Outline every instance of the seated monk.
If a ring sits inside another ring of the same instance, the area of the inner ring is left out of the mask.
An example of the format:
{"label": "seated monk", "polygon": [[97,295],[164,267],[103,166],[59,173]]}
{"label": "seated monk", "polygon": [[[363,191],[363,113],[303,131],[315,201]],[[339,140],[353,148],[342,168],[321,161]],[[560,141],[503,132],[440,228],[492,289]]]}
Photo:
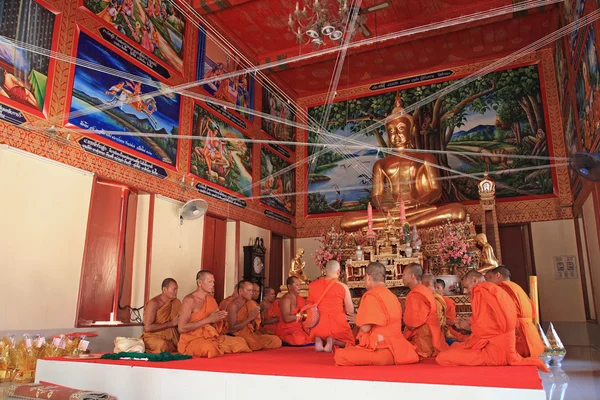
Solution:
{"label": "seated monk", "polygon": [[210,294],[214,287],[214,276],[210,271],[200,270],[196,277],[198,289],[184,298],[181,308],[178,327],[181,334],[178,346],[178,351],[183,354],[199,357],[211,358],[231,353],[242,353],[251,351],[246,342],[241,338],[220,335],[221,325],[227,316],[227,312],[218,309],[216,301]]}
{"label": "seated monk", "polygon": [[259,300],[261,289],[260,291],[260,286],[256,283],[252,283],[253,288],[252,295],[252,299],[253,301],[258,302]]}
{"label": "seated monk", "polygon": [[334,358],[337,365],[393,365],[417,363],[420,359],[413,346],[402,336],[402,308],[398,299],[385,285],[386,270],[384,264],[373,262],[366,267],[365,285],[367,292],[363,295],[355,318],[349,315],[349,320],[354,321],[360,328],[358,336],[358,345],[335,350]]}
{"label": "seated monk", "polygon": [[[315,344],[315,350],[318,352],[322,351],[329,352],[333,352],[333,346],[343,347],[355,344],[355,338],[348,322],[347,315],[354,315],[354,307],[349,289],[344,283],[339,282],[340,268],[339,262],[335,260],[331,260],[327,262],[325,269],[326,275],[322,278],[317,280],[309,285],[307,302],[315,305],[324,293],[324,295],[318,305],[320,318],[318,324],[310,330],[310,338]],[[325,341],[326,345],[322,345]]]}
{"label": "seated monk", "polygon": [[238,287],[239,283],[234,286],[234,290],[232,294],[224,299],[223,299],[219,305],[219,309],[225,311],[226,311],[228,306],[230,302],[238,296]]}
{"label": "seated monk", "polygon": [[275,334],[286,344],[299,346],[309,344],[313,342],[300,324],[297,319],[297,314],[305,304],[305,300],[299,295],[301,288],[301,282],[299,278],[295,276],[289,276],[286,281],[288,292],[279,300],[280,318],[275,330]]}
{"label": "seated monk", "polygon": [[448,296],[444,296],[445,282],[443,279],[435,279],[435,292],[442,297],[446,305],[446,329],[445,334],[447,339],[455,340],[459,341],[463,341],[467,340],[468,336],[465,332],[460,332],[454,325],[457,318],[456,305],[455,301]]}
{"label": "seated monk", "polygon": [[436,307],[437,317],[438,321],[443,333],[445,333],[446,321],[446,303],[443,298],[435,290],[434,284],[435,278],[433,274],[427,273],[422,276],[422,285],[431,291],[434,297],[436,303]]}
{"label": "seated monk", "polygon": [[471,295],[472,316],[470,323],[471,337],[464,343],[454,343],[448,350],[441,352],[435,360],[442,365],[487,366],[518,365],[533,365],[545,372],[549,372],[541,359],[532,357],[524,358],[518,354],[515,347],[516,341],[515,332],[517,324],[517,311],[514,303],[505,290],[489,282],[485,282],[483,275],[475,270],[470,270],[463,279],[463,285]]}
{"label": "seated monk", "polygon": [[510,280],[511,276],[510,270],[504,266],[499,266],[485,274],[486,281],[496,284],[501,288],[505,290],[515,304],[517,311],[516,344],[516,351],[523,357],[537,357],[543,353],[545,348],[544,344],[533,321],[535,314],[535,308],[533,303],[521,287]]}
{"label": "seated monk", "polygon": [[264,288],[264,296],[263,300],[260,304],[261,316],[261,333],[274,334],[277,324],[280,319],[280,310],[278,301],[276,299],[275,289],[268,286]]}
{"label": "seated monk", "polygon": [[253,290],[252,283],[246,280],[242,280],[238,285],[238,295],[229,305],[227,309],[228,315],[228,319],[229,333],[239,338],[243,338],[246,342],[252,351],[278,348],[282,346],[281,339],[274,335],[262,334],[256,332],[260,326],[260,308],[258,304],[252,300],[252,292]]}
{"label": "seated monk", "polygon": [[432,357],[436,356],[439,352],[447,349],[448,345],[442,332],[440,324],[438,320],[436,301],[431,290],[427,289],[421,282],[423,275],[423,269],[419,264],[413,263],[405,268],[403,275],[403,283],[411,289],[406,298],[404,316],[405,329],[404,334],[405,338],[414,345],[419,356],[423,358]]}
{"label": "seated monk", "polygon": [[177,298],[178,288],[177,282],[171,278],[167,278],[161,283],[162,293],[148,301],[144,308],[144,332],[142,336],[145,346],[146,353],[176,352],[179,339],[179,332],[177,331],[178,321],[178,317],[181,306],[181,301]]}

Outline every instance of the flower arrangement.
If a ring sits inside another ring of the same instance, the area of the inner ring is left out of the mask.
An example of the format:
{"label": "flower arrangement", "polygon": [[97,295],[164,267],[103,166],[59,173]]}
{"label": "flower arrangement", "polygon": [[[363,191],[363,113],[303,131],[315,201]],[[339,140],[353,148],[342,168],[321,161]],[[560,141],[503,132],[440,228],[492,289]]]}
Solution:
{"label": "flower arrangement", "polygon": [[438,245],[438,249],[442,262],[446,264],[461,265],[469,265],[472,261],[471,255],[469,255],[467,243],[456,236],[446,235]]}
{"label": "flower arrangement", "polygon": [[319,268],[323,270],[327,262],[333,259],[341,261],[342,254],[341,250],[344,244],[345,236],[342,232],[337,232],[333,225],[330,230],[322,235],[318,240],[321,244],[321,246],[315,250],[312,256]]}

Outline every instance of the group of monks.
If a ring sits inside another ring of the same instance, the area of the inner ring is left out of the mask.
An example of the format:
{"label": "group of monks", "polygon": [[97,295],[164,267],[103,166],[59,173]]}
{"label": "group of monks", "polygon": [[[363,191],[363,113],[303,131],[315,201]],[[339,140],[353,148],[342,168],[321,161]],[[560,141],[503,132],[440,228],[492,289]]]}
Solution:
{"label": "group of monks", "polygon": [[[147,352],[178,352],[193,356],[210,358],[232,353],[241,353],[278,348],[284,344],[292,346],[315,345],[315,351],[333,353],[336,365],[394,365],[415,363],[433,356],[440,365],[534,365],[547,372],[546,366],[538,357],[544,350],[544,345],[533,322],[534,305],[521,287],[510,281],[510,272],[504,265],[487,272],[485,276],[474,270],[464,275],[463,284],[471,296],[472,316],[469,320],[457,317],[455,301],[443,295],[445,282],[425,273],[419,264],[412,264],[403,271],[404,284],[410,288],[403,311],[401,302],[385,285],[386,267],[378,262],[371,262],[366,269],[365,286],[367,290],[355,314],[349,288],[339,280],[341,264],[333,260],[326,264],[324,277],[309,284],[307,301],[300,296],[301,281],[293,276],[287,279],[288,292],[277,301],[273,288],[265,288],[263,301],[259,304],[260,286],[246,280],[239,282],[231,295],[218,304],[213,297],[214,275],[204,269],[196,275],[197,288],[180,302],[177,298],[177,283],[169,278],[163,281],[161,294],[150,300],[145,308],[143,337]],[[308,331],[304,329],[298,316],[307,304],[318,307],[319,322]]]}

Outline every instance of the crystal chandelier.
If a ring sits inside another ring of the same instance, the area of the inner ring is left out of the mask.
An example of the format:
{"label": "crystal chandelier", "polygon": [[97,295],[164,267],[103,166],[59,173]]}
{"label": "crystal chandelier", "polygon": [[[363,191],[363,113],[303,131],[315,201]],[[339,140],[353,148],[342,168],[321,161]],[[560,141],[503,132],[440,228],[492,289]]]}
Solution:
{"label": "crystal chandelier", "polygon": [[290,31],[296,36],[298,43],[307,44],[311,42],[317,45],[321,45],[325,43],[325,39],[329,38],[332,41],[340,41],[343,36],[342,30],[348,19],[351,9],[348,5],[348,0],[303,0],[303,6],[301,10],[300,6],[300,1],[296,3],[295,11],[289,15],[288,26]]}

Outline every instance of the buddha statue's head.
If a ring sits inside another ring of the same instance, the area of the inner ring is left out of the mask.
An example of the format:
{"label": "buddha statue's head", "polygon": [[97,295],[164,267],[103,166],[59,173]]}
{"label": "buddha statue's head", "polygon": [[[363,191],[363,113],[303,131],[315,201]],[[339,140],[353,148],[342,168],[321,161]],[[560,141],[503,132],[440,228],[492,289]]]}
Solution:
{"label": "buddha statue's head", "polygon": [[390,147],[397,148],[407,148],[412,147],[412,130],[414,123],[413,117],[405,112],[402,106],[400,93],[398,91],[395,102],[395,108],[393,109],[392,114],[397,115],[390,121],[386,125],[386,131],[388,135],[389,143]]}

